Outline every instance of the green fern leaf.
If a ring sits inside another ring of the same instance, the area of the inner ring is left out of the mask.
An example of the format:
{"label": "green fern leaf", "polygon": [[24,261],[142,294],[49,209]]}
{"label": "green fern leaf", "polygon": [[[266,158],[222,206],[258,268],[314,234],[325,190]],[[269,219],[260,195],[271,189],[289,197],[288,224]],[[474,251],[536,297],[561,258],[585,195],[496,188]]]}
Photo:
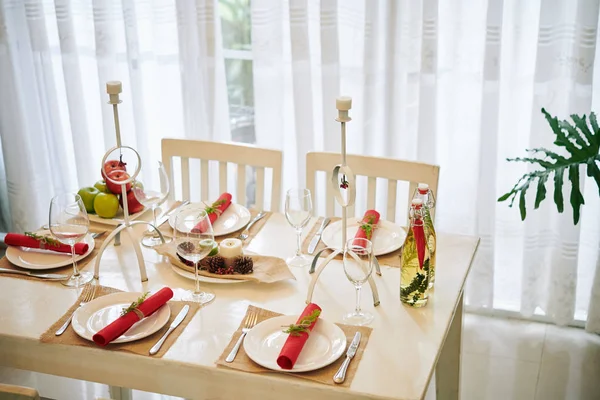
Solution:
{"label": "green fern leaf", "polygon": [[563,130],[567,132],[566,138],[572,143],[577,144],[581,148],[586,148],[588,145],[587,141],[583,137],[574,126],[567,121],[562,121],[558,124]]}
{"label": "green fern leaf", "polygon": [[598,186],[599,190],[599,197],[600,195],[600,170],[596,163],[600,161],[600,155],[593,159],[588,160],[587,165],[587,176],[592,177],[596,182]]}
{"label": "green fern leaf", "polygon": [[519,203],[519,208],[521,216],[521,218],[523,221],[526,217],[526,192],[529,186],[527,182],[521,189]]}
{"label": "green fern leaf", "polygon": [[[579,117],[578,115],[572,114],[571,117],[575,123],[576,127],[582,132],[585,138],[586,142],[583,147],[589,146],[589,148],[593,153],[593,147],[595,139],[592,132],[587,125],[586,116]],[[596,154],[591,154],[594,155]]]}
{"label": "green fern leaf", "polygon": [[569,179],[572,185],[571,191],[570,202],[573,208],[574,213],[573,214],[574,223],[575,225],[579,222],[581,206],[585,203],[583,196],[580,190],[579,169],[579,165],[571,165],[569,168]]}
{"label": "green fern leaf", "polygon": [[571,115],[574,124],[567,121],[560,121],[555,117],[551,116],[546,110],[542,109],[543,114],[548,122],[555,136],[554,144],[570,155],[564,156],[555,151],[542,148],[537,148],[526,150],[533,156],[508,159],[508,161],[523,162],[535,165],[539,168],[522,176],[508,193],[501,196],[498,201],[510,200],[511,207],[518,196],[521,219],[526,219],[526,193],[530,185],[536,184],[536,193],[534,206],[536,210],[546,198],[547,193],[546,184],[553,173],[554,194],[553,199],[559,212],[564,212],[564,198],[563,194],[564,174],[568,169],[568,177],[571,187],[570,203],[573,209],[573,219],[575,224],[579,223],[581,212],[581,206],[586,203],[580,189],[580,173],[579,168],[583,165],[587,167],[587,176],[592,177],[598,186],[600,194],[600,129],[595,113],[589,113],[589,126],[587,116]]}
{"label": "green fern leaf", "polygon": [[536,209],[538,209],[540,204],[546,197],[547,189],[546,191],[545,185],[549,175],[543,175],[538,179],[537,190],[534,207]]}
{"label": "green fern leaf", "polygon": [[562,192],[563,180],[564,171],[564,167],[556,170],[554,180],[554,200],[557,207],[558,212],[561,213],[564,211],[564,201]]}
{"label": "green fern leaf", "polygon": [[590,124],[594,133],[591,142],[595,142],[592,144],[599,144],[600,142],[600,137],[597,136],[597,134],[600,130],[600,128],[597,121],[596,114],[592,111],[589,118]]}

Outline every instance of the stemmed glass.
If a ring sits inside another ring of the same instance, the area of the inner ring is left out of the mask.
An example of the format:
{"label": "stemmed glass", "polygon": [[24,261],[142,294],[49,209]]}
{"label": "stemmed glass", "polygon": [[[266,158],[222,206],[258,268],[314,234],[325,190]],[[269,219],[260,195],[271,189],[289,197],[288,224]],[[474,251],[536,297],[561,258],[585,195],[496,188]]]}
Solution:
{"label": "stemmed glass", "polygon": [[289,224],[296,229],[297,237],[297,249],[295,255],[286,259],[287,264],[294,267],[300,267],[308,265],[311,261],[309,258],[301,253],[301,241],[302,229],[310,221],[312,210],[312,203],[310,190],[306,189],[289,189],[286,195],[285,210],[286,218]]}
{"label": "stemmed glass", "polygon": [[[159,178],[159,182],[157,183],[146,180],[146,185],[149,187],[144,187],[138,179],[133,183],[132,190],[136,199],[144,206],[152,208],[153,218],[153,224],[157,229],[147,230],[142,238],[141,243],[147,247],[153,247],[162,244],[158,231],[156,215],[156,210],[167,198],[169,194],[170,188],[169,180],[166,171],[162,162],[158,161],[153,168],[157,168]],[[150,178],[149,169],[147,169],[146,178]],[[170,242],[170,238],[165,237],[165,242]]]}
{"label": "stemmed glass", "polygon": [[185,208],[176,215],[174,230],[177,254],[184,259],[194,264],[195,276],[195,290],[190,290],[182,299],[203,304],[208,303],[215,299],[215,294],[208,290],[200,290],[198,272],[200,261],[206,257],[211,251],[214,245],[214,236],[212,226],[208,215],[202,206]]}
{"label": "stemmed glass", "polygon": [[349,281],[354,284],[356,291],[356,306],[355,311],[349,313],[344,316],[343,321],[348,324],[353,325],[367,325],[372,322],[374,317],[371,313],[361,310],[360,303],[360,296],[362,285],[368,280],[372,273],[373,269],[373,247],[371,241],[363,238],[354,238],[347,241],[344,250],[343,261],[344,271]]}
{"label": "stemmed glass", "polygon": [[80,196],[74,193],[65,193],[54,197],[51,201],[49,213],[49,228],[52,234],[58,241],[71,247],[73,273],[69,279],[61,283],[66,286],[76,288],[80,287],[91,280],[94,276],[89,272],[81,272],[78,270],[75,258],[75,244],[79,242],[85,238],[89,229],[89,221],[86,209]]}

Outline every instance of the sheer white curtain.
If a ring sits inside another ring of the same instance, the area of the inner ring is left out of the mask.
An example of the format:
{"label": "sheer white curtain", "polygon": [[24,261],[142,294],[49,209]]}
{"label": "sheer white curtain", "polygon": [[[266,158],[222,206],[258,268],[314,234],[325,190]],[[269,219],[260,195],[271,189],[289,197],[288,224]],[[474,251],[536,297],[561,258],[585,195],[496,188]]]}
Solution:
{"label": "sheer white curtain", "polygon": [[92,185],[100,178],[100,162],[105,151],[116,144],[112,110],[107,103],[105,81],[118,80],[123,81],[120,110],[122,142],[137,149],[143,160],[160,159],[160,139],[164,137],[185,137],[224,140],[230,140],[228,110],[220,24],[216,9],[216,0],[177,1],[167,0],[139,1],[125,0],[0,0],[0,128],[2,155],[0,159],[0,202],[4,227],[19,231],[35,229],[47,221],[49,200],[56,193]]}
{"label": "sheer white curtain", "polygon": [[506,163],[505,158],[524,154],[524,148],[552,146],[553,135],[540,111],[541,106],[563,119],[572,113],[587,113],[600,110],[600,67],[595,67],[599,4],[598,0],[486,1],[380,1],[252,0],[252,14],[257,142],[285,149],[285,186],[304,181],[304,158],[307,150],[339,150],[334,98],[343,93],[354,98],[348,145],[350,153],[396,157],[440,164],[441,175],[437,216],[439,231],[479,235],[482,241],[466,292],[469,308],[545,319],[562,325],[585,320],[590,331],[600,332],[600,268],[598,260],[600,237],[600,201],[596,185],[588,178],[582,178],[586,201],[581,224],[573,227],[570,209],[558,215],[551,197],[522,223],[517,210],[495,200],[510,188],[527,167]]}

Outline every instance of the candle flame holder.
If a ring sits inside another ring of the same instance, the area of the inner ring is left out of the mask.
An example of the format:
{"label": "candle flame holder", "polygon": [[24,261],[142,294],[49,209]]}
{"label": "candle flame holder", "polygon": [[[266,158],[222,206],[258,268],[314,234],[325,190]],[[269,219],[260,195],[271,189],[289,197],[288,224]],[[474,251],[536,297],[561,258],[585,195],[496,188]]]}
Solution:
{"label": "candle flame holder", "polygon": [[116,146],[108,150],[103,157],[101,165],[101,171],[104,171],[104,166],[108,158],[115,152],[119,151],[119,160],[122,161],[123,150],[133,154],[136,161],[136,166],[135,170],[127,179],[117,181],[106,175],[105,180],[121,188],[122,204],[124,216],[124,222],[111,232],[105,240],[100,248],[95,262],[94,273],[94,278],[97,283],[99,280],[99,272],[101,259],[104,252],[108,245],[114,240],[116,246],[120,245],[120,236],[123,231],[129,237],[137,258],[141,281],[145,283],[148,279],[140,244],[140,239],[133,229],[132,225],[142,224],[147,225],[155,230],[159,235],[162,242],[166,243],[162,233],[151,222],[143,221],[130,221],[127,197],[127,185],[132,185],[140,172],[142,164],[141,158],[136,150],[131,147],[122,145],[121,140],[118,110],[118,106],[121,102],[119,95],[122,90],[121,82],[117,81],[107,82],[107,92],[109,96],[108,104],[112,104],[116,135]]}
{"label": "candle flame holder", "polygon": [[[347,164],[346,155],[346,122],[352,121],[348,114],[351,107],[351,97],[343,96],[337,99],[336,104],[338,115],[336,119],[341,125],[341,164],[334,166],[332,177],[330,182],[333,186],[336,202],[341,206],[342,212],[342,241],[340,249],[331,249],[327,248],[320,251],[314,256],[309,273],[314,274],[309,285],[306,303],[309,304],[312,300],[313,293],[317,282],[321,273],[330,262],[337,256],[342,254],[347,241],[347,207],[354,205],[356,194],[356,183],[355,176],[351,169]],[[373,297],[374,306],[380,305],[380,300],[376,284],[371,273],[368,280]],[[326,250],[334,251],[322,261],[318,268],[316,267],[321,255]],[[379,266],[377,260],[373,256],[373,261],[379,274]]]}

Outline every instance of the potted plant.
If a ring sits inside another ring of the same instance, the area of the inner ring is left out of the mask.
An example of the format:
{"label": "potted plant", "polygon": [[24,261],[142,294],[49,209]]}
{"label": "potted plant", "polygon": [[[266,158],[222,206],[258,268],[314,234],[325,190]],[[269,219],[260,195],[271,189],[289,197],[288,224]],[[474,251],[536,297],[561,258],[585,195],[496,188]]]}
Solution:
{"label": "potted plant", "polygon": [[526,217],[526,191],[535,184],[536,190],[534,209],[538,208],[540,204],[546,197],[547,192],[546,185],[551,177],[554,184],[554,200],[559,214],[564,211],[563,185],[566,173],[571,185],[570,202],[573,209],[573,221],[575,225],[579,222],[581,207],[585,202],[580,189],[580,168],[582,167],[586,170],[586,174],[594,179],[600,192],[600,129],[595,113],[591,113],[587,116],[570,115],[574,125],[567,120],[559,121],[556,117],[552,117],[543,107],[542,111],[556,137],[554,144],[564,150],[562,155],[550,150],[543,148],[528,149],[529,157],[507,159],[508,161],[534,164],[539,168],[522,176],[509,192],[500,197],[497,201],[501,202],[510,199],[511,208],[518,195],[520,214],[523,221]]}

